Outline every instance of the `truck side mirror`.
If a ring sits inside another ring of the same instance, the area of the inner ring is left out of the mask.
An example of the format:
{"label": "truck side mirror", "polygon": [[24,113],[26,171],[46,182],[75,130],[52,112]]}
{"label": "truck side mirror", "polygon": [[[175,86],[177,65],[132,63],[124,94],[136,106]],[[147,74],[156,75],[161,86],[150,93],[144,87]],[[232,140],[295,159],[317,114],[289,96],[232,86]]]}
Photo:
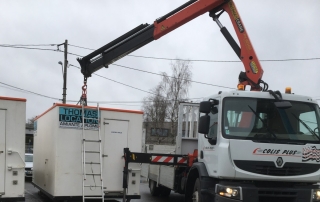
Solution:
{"label": "truck side mirror", "polygon": [[199,133],[207,135],[209,133],[210,121],[210,116],[208,115],[203,115],[205,116],[201,116],[199,120],[198,130],[198,134]]}
{"label": "truck side mirror", "polygon": [[204,102],[200,102],[200,106],[199,109],[200,113],[204,113],[206,114],[210,113],[211,109],[211,102],[209,101],[202,101]]}
{"label": "truck side mirror", "polygon": [[[213,108],[213,106],[217,105],[219,104],[219,100],[213,99],[209,99],[209,101],[204,101],[200,102],[200,106],[199,109],[200,113],[202,113],[209,114]],[[216,110],[218,109],[213,109]]]}

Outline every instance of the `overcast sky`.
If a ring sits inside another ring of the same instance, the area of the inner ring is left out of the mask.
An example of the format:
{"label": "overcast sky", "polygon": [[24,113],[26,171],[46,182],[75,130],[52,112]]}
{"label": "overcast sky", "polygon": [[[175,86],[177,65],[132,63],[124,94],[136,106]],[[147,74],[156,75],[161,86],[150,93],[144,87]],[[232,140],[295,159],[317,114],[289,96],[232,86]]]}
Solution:
{"label": "overcast sky", "polygon": [[[26,45],[49,44],[61,44],[67,39],[70,45],[79,46],[94,49],[99,48],[137,26],[143,23],[152,23],[156,18],[160,17],[186,2],[186,0],[138,0],[134,1],[116,0],[97,0],[93,1],[85,0],[70,1],[60,0],[51,1],[35,0],[30,1],[20,0],[0,0],[1,6],[0,18],[1,22],[0,44],[22,44]],[[320,0],[315,0],[234,0],[257,54],[260,60],[305,59],[312,58],[320,58],[320,12]],[[27,99],[27,119],[40,114],[45,111],[62,98],[63,79],[61,66],[57,63],[63,60],[65,55],[61,52],[0,47],[0,96],[19,97]],[[214,60],[233,61],[238,59],[234,52],[223,37],[218,27],[206,13],[156,41],[151,42],[130,55],[164,58],[177,58],[195,60]],[[300,60],[285,62],[261,62],[264,72],[263,80],[269,84],[269,89],[284,91],[285,87],[291,86],[294,93],[310,96],[316,99],[320,99],[320,72],[319,68],[320,60]],[[94,75],[88,81],[88,101],[113,102],[101,106],[129,109],[141,109],[141,101],[148,93],[131,88]],[[238,82],[238,73],[244,70],[241,62],[235,63],[199,62],[195,61],[192,68],[193,80],[231,88],[235,88]],[[158,76],[111,65],[106,69],[102,69],[95,73],[107,78],[147,91],[156,86],[162,77]],[[126,56],[114,64],[158,73],[163,72],[170,74],[170,60],[147,59],[138,57]],[[83,77],[79,69],[72,66],[68,67],[67,97],[68,103],[73,104],[80,99],[83,82]],[[200,98],[222,91],[227,91],[231,89],[193,83],[189,93],[189,98]],[[93,51],[69,46],[69,53],[85,56]],[[235,37],[234,32],[226,12],[221,16],[220,20]],[[68,54],[69,64],[79,66],[75,56]],[[50,97],[57,99],[47,98],[13,88],[8,85]],[[54,46],[37,46],[34,48],[58,49]],[[117,105],[114,102],[126,102]],[[59,50],[64,50],[62,45]]]}

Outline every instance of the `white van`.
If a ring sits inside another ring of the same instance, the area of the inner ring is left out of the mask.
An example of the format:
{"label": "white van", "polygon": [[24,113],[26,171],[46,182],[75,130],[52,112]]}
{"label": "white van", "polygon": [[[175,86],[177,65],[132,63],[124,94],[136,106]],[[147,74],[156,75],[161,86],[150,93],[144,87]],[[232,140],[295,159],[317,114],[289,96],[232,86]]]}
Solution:
{"label": "white van", "polygon": [[28,179],[32,178],[33,170],[33,154],[31,153],[26,153],[25,156],[25,177]]}

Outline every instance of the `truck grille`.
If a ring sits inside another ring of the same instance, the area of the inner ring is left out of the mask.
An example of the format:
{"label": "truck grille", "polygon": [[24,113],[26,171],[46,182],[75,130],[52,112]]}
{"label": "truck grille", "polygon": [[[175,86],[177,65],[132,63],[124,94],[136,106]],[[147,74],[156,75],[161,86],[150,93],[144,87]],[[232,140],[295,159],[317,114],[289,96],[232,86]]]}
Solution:
{"label": "truck grille", "polygon": [[300,167],[291,167],[285,166],[282,168],[277,168],[274,166],[264,166],[256,165],[255,168],[256,173],[265,175],[282,176],[289,176],[300,175],[301,173],[302,168]]}
{"label": "truck grille", "polygon": [[258,191],[259,196],[277,197],[296,197],[297,195],[297,193],[293,191],[280,191],[276,190],[278,191],[270,190],[262,190]]}
{"label": "truck grille", "polygon": [[266,161],[252,161],[234,160],[235,165],[239,168],[246,171],[250,172],[264,175],[279,176],[292,176],[308,174],[313,173],[319,170],[320,166],[316,164],[296,163],[288,163],[290,162],[285,163],[283,167],[282,168],[278,168],[276,167],[274,162]]}
{"label": "truck grille", "polygon": [[259,202],[271,202],[269,201],[276,202],[292,202],[296,201],[297,193],[293,191],[288,191],[270,190],[259,190],[258,192],[259,198]]}

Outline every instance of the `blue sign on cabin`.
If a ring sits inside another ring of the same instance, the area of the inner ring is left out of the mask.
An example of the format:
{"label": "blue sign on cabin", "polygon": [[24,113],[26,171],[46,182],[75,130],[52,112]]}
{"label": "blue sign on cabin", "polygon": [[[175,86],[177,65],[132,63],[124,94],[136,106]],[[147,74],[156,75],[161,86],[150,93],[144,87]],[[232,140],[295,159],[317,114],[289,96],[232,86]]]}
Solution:
{"label": "blue sign on cabin", "polygon": [[83,112],[81,108],[77,108],[59,107],[59,127],[64,128],[71,128],[82,129],[84,122],[84,128],[87,130],[98,130],[99,124],[98,110],[88,109],[84,109],[84,117],[82,116]]}

